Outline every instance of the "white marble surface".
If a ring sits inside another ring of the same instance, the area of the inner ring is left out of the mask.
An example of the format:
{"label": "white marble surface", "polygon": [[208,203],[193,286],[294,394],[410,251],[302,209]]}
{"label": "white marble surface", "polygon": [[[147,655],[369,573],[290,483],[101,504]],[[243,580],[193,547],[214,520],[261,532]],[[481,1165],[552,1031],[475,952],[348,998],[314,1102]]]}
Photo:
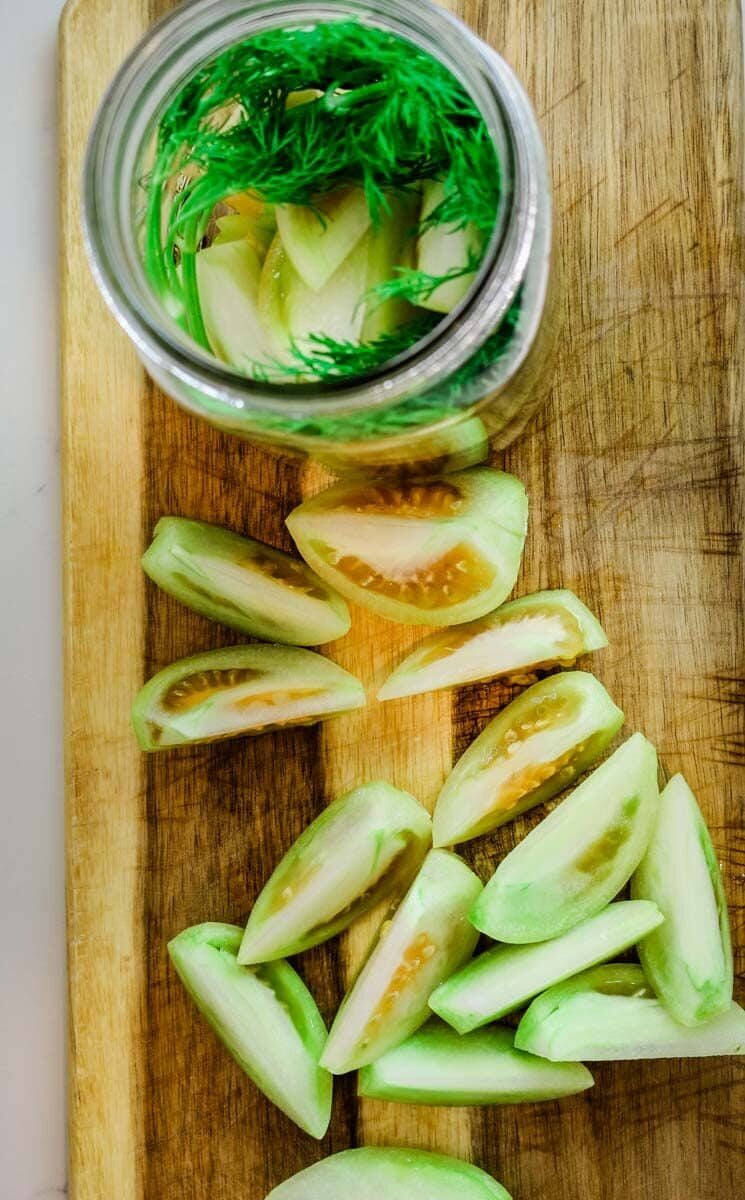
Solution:
{"label": "white marble surface", "polygon": [[0,0],[0,225],[2,236],[0,327],[0,388],[4,426],[0,446],[0,761],[0,1191],[3,1200],[47,1200],[65,1193],[64,1094],[64,1030],[65,1024],[63,838],[61,763],[61,632],[56,335],[56,145],[55,118],[56,28],[62,0]]}

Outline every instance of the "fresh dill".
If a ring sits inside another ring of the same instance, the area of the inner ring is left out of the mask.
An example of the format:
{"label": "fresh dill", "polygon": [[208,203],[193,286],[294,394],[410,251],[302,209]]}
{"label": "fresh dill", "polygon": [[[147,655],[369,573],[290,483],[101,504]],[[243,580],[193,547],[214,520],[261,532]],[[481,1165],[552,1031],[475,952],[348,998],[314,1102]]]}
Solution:
{"label": "fresh dill", "polygon": [[410,349],[431,332],[440,321],[439,314],[426,313],[400,326],[395,330],[381,335],[373,341],[360,343],[336,340],[323,334],[311,334],[302,345],[292,342],[289,351],[292,361],[271,363],[268,367],[257,363],[253,367],[253,376],[266,382],[281,379],[298,379],[311,378],[322,381],[372,373]]}
{"label": "fresh dill", "polygon": [[[271,30],[230,46],[197,72],[175,95],[159,122],[154,163],[145,182],[148,194],[144,241],[145,264],[151,281],[194,340],[210,349],[200,307],[195,259],[216,206],[232,195],[249,192],[267,203],[311,206],[333,189],[350,184],[363,187],[374,226],[389,208],[389,196],[433,179],[443,183],[443,199],[419,226],[419,233],[440,224],[475,230],[483,247],[489,239],[500,202],[500,165],[482,115],[466,90],[445,66],[416,46],[385,31],[349,20],[321,22],[309,28]],[[317,377],[352,376],[373,369],[412,345],[416,321],[399,331],[360,345],[335,346],[339,361],[331,369],[332,340],[314,337],[297,374],[306,374],[311,360],[322,366]],[[425,300],[443,283],[476,269],[478,254],[465,266],[437,276],[400,268],[391,279],[373,289],[374,299]],[[307,102],[288,106],[288,96],[308,92]],[[425,319],[421,327],[432,328],[433,320]]]}

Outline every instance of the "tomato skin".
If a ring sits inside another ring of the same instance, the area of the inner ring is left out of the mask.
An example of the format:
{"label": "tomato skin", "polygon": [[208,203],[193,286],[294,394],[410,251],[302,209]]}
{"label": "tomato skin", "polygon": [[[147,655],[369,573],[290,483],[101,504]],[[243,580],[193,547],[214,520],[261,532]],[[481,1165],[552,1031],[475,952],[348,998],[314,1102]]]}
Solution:
{"label": "tomato skin", "polygon": [[350,629],[350,615],[345,601],[308,568],[306,564],[260,542],[215,525],[186,518],[170,516],[161,518],[155,529],[153,539],[141,562],[144,571],[160,588],[206,618],[250,636],[296,646],[319,645],[343,636]]}
{"label": "tomato skin", "polygon": [[386,618],[403,624],[454,625],[481,617],[501,603],[513,588],[520,566],[527,525],[527,499],[524,488],[514,476],[487,468],[475,468],[424,481],[374,482],[342,482],[303,503],[288,516],[287,525],[303,558],[327,583],[348,598]]}
{"label": "tomato skin", "polygon": [[265,962],[297,954],[336,935],[387,896],[405,891],[431,844],[431,820],[425,809],[409,794],[380,781],[360,786],[331,804],[305,830],[280,861],[259,896],[250,915],[238,959],[242,964]]}

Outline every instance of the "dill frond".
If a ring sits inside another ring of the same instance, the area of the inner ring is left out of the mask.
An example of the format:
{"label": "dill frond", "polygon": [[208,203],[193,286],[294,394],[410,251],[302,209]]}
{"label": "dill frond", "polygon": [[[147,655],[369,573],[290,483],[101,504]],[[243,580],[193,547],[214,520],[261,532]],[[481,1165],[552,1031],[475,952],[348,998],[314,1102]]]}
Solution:
{"label": "dill frond", "polygon": [[[344,184],[363,186],[374,225],[378,224],[392,192],[408,189],[425,178],[444,181],[444,199],[418,231],[443,223],[476,228],[484,244],[492,231],[500,200],[500,173],[496,152],[479,110],[457,79],[438,61],[412,44],[379,29],[348,20],[325,21],[309,28],[271,30],[229,47],[195,74],[169,103],[158,128],[155,162],[149,176],[144,251],[146,269],[158,293],[178,302],[169,306],[183,313],[182,325],[198,343],[209,349],[201,314],[193,262],[213,210],[227,196],[249,190],[268,203],[307,205]],[[431,294],[440,284],[476,268],[477,263],[439,277],[404,270],[375,290],[376,299],[403,297],[414,303]],[[379,366],[383,346],[354,346],[355,355],[339,350],[338,376],[369,362]],[[163,196],[168,182],[178,177],[184,182],[170,204],[165,238],[161,231]],[[287,108],[289,93],[314,89],[321,93],[315,100]]]}

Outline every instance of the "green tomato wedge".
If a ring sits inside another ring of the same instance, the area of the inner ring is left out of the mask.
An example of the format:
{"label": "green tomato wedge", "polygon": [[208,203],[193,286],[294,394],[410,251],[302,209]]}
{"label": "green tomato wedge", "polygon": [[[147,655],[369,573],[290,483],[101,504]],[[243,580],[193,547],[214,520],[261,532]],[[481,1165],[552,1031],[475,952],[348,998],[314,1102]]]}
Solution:
{"label": "green tomato wedge", "polygon": [[663,917],[656,905],[646,901],[623,901],[615,903],[557,938],[530,945],[500,945],[477,957],[439,987],[430,998],[429,1007],[462,1035],[515,1010],[548,987],[570,977],[578,972],[611,958],[638,942],[662,923]]}
{"label": "green tomato wedge", "polygon": [[167,949],[177,971],[194,1002],[234,1059],[265,1095],[305,1132],[320,1140],[330,1123],[333,1081],[330,1075],[317,1064],[327,1033],[314,999],[292,966],[282,961],[258,967],[240,967],[236,957],[242,934],[241,928],[227,924],[207,923],[187,929],[170,942]]}
{"label": "green tomato wedge", "polygon": [[[481,247],[478,232],[471,226],[463,226],[438,224],[427,229],[418,240],[417,269],[427,275],[440,276],[466,267],[472,254],[479,255]],[[469,291],[476,277],[473,271],[459,275],[436,288],[431,294],[420,299],[418,303],[423,307],[442,313],[448,313],[456,307]],[[422,220],[426,219],[445,198],[445,189],[442,182],[429,180],[423,183]]]}
{"label": "green tomato wedge", "polygon": [[433,817],[433,840],[436,847],[462,843],[491,831],[565,789],[597,759],[621,727],[625,716],[610,698],[604,687],[590,673],[575,671],[553,675],[533,685],[511,702],[490,722],[457,762],[438,796]]}
{"label": "green tomato wedge", "polygon": [[275,210],[277,225],[284,249],[294,269],[306,287],[316,292],[324,288],[370,227],[371,219],[364,189],[359,187],[342,187],[318,199],[314,207],[287,204],[277,205]]}
{"label": "green tomato wedge", "polygon": [[458,1159],[419,1150],[365,1147],[343,1151],[312,1165],[281,1184],[270,1193],[266,1200],[388,1200],[510,1200],[509,1194],[497,1181],[477,1167]]}
{"label": "green tomato wedge", "polygon": [[259,963],[290,956],[330,939],[387,896],[404,890],[409,884],[431,844],[431,821],[428,813],[411,795],[383,782],[374,782],[359,787],[330,805],[304,832],[280,862],[260,894],[249,918],[238,958],[241,963]]}
{"label": "green tomato wedge", "polygon": [[230,365],[245,370],[254,362],[263,361],[266,356],[267,342],[260,316],[258,302],[262,264],[255,244],[251,238],[245,238],[216,243],[196,254],[196,271],[200,305],[205,328],[211,348],[216,356]]}
{"label": "green tomato wedge", "polygon": [[325,657],[304,649],[267,645],[241,645],[182,659],[159,672],[140,691],[133,706],[132,720],[141,749],[151,752],[186,744],[209,742],[234,736],[251,735],[290,725],[308,725],[365,705],[365,689],[359,680]]}
{"label": "green tomato wedge", "polygon": [[726,1012],[695,1028],[686,1027],[675,1021],[653,992],[639,966],[630,964],[610,964],[596,967],[550,989],[533,1001],[520,1022],[515,1039],[518,1048],[554,1061],[605,1061],[660,1058],[678,1058],[745,1054],[745,1011],[733,1002]]}
{"label": "green tomato wedge", "polygon": [[607,639],[599,623],[590,611],[570,590],[542,591],[510,602],[481,619],[428,637],[391,674],[378,693],[379,701],[461,686],[472,682],[507,676],[515,677],[516,682],[529,682],[531,673],[559,666],[571,666],[582,655],[607,646]]}
{"label": "green tomato wedge", "polygon": [[540,942],[557,937],[602,910],[630,879],[648,846],[658,807],[657,756],[653,746],[640,734],[635,734],[575,789],[503,859],[470,915],[475,927],[499,941],[514,943]]}
{"label": "green tomato wedge", "polygon": [[486,1105],[541,1101],[557,1099],[584,1091],[594,1084],[593,1075],[580,1063],[549,1064],[546,1060],[514,1049],[514,1030],[495,1026],[461,1036],[440,1022],[431,1021],[409,1039],[360,1071],[358,1091],[359,1096],[412,1104],[437,1105]]}
{"label": "green tomato wedge", "polygon": [[293,342],[301,351],[313,346],[308,340],[315,335],[328,337],[340,342],[358,342],[364,316],[363,297],[367,286],[368,252],[367,240],[363,238],[319,291],[315,291],[305,283],[295,269],[278,234],[272,243],[263,266],[258,295],[258,304],[265,338],[275,359],[280,362],[298,364],[299,360],[292,353]]}
{"label": "green tomato wedge", "polygon": [[678,1022],[693,1027],[729,1010],[733,993],[733,966],[730,927],[723,882],[711,838],[692,791],[681,775],[673,777],[661,794],[658,816],[649,846],[631,882],[632,896],[654,901],[665,915],[665,924],[642,943],[639,953],[643,968],[657,995]]}
{"label": "green tomato wedge", "polygon": [[147,575],[166,592],[209,619],[254,637],[295,645],[317,645],[339,638],[349,630],[351,622],[346,603],[303,563],[257,541],[207,523],[179,517],[164,517],[157,523],[151,544],[141,561]]}
{"label": "green tomato wedge", "polygon": [[424,481],[376,482],[342,482],[295,508],[286,521],[303,558],[322,578],[348,598],[391,620],[406,624],[445,625],[476,619],[502,601],[514,585],[520,565],[527,523],[527,499],[522,484],[513,476],[487,468],[476,468]]}
{"label": "green tomato wedge", "polygon": [[322,1065],[337,1075],[368,1064],[415,1032],[429,1018],[428,1000],[434,989],[472,954],[478,937],[466,916],[481,888],[481,882],[462,860],[447,851],[431,851],[392,919],[385,921],[358,976],[339,1009],[322,1056]]}
{"label": "green tomato wedge", "polygon": [[[378,226],[371,228],[368,237],[368,263],[367,290],[395,278],[397,269],[413,267],[412,231],[417,223],[421,197],[417,192],[387,196],[388,210],[381,212]],[[372,297],[366,304],[361,340],[367,342],[394,331],[413,318],[415,310],[408,301],[395,297],[381,302]]]}

